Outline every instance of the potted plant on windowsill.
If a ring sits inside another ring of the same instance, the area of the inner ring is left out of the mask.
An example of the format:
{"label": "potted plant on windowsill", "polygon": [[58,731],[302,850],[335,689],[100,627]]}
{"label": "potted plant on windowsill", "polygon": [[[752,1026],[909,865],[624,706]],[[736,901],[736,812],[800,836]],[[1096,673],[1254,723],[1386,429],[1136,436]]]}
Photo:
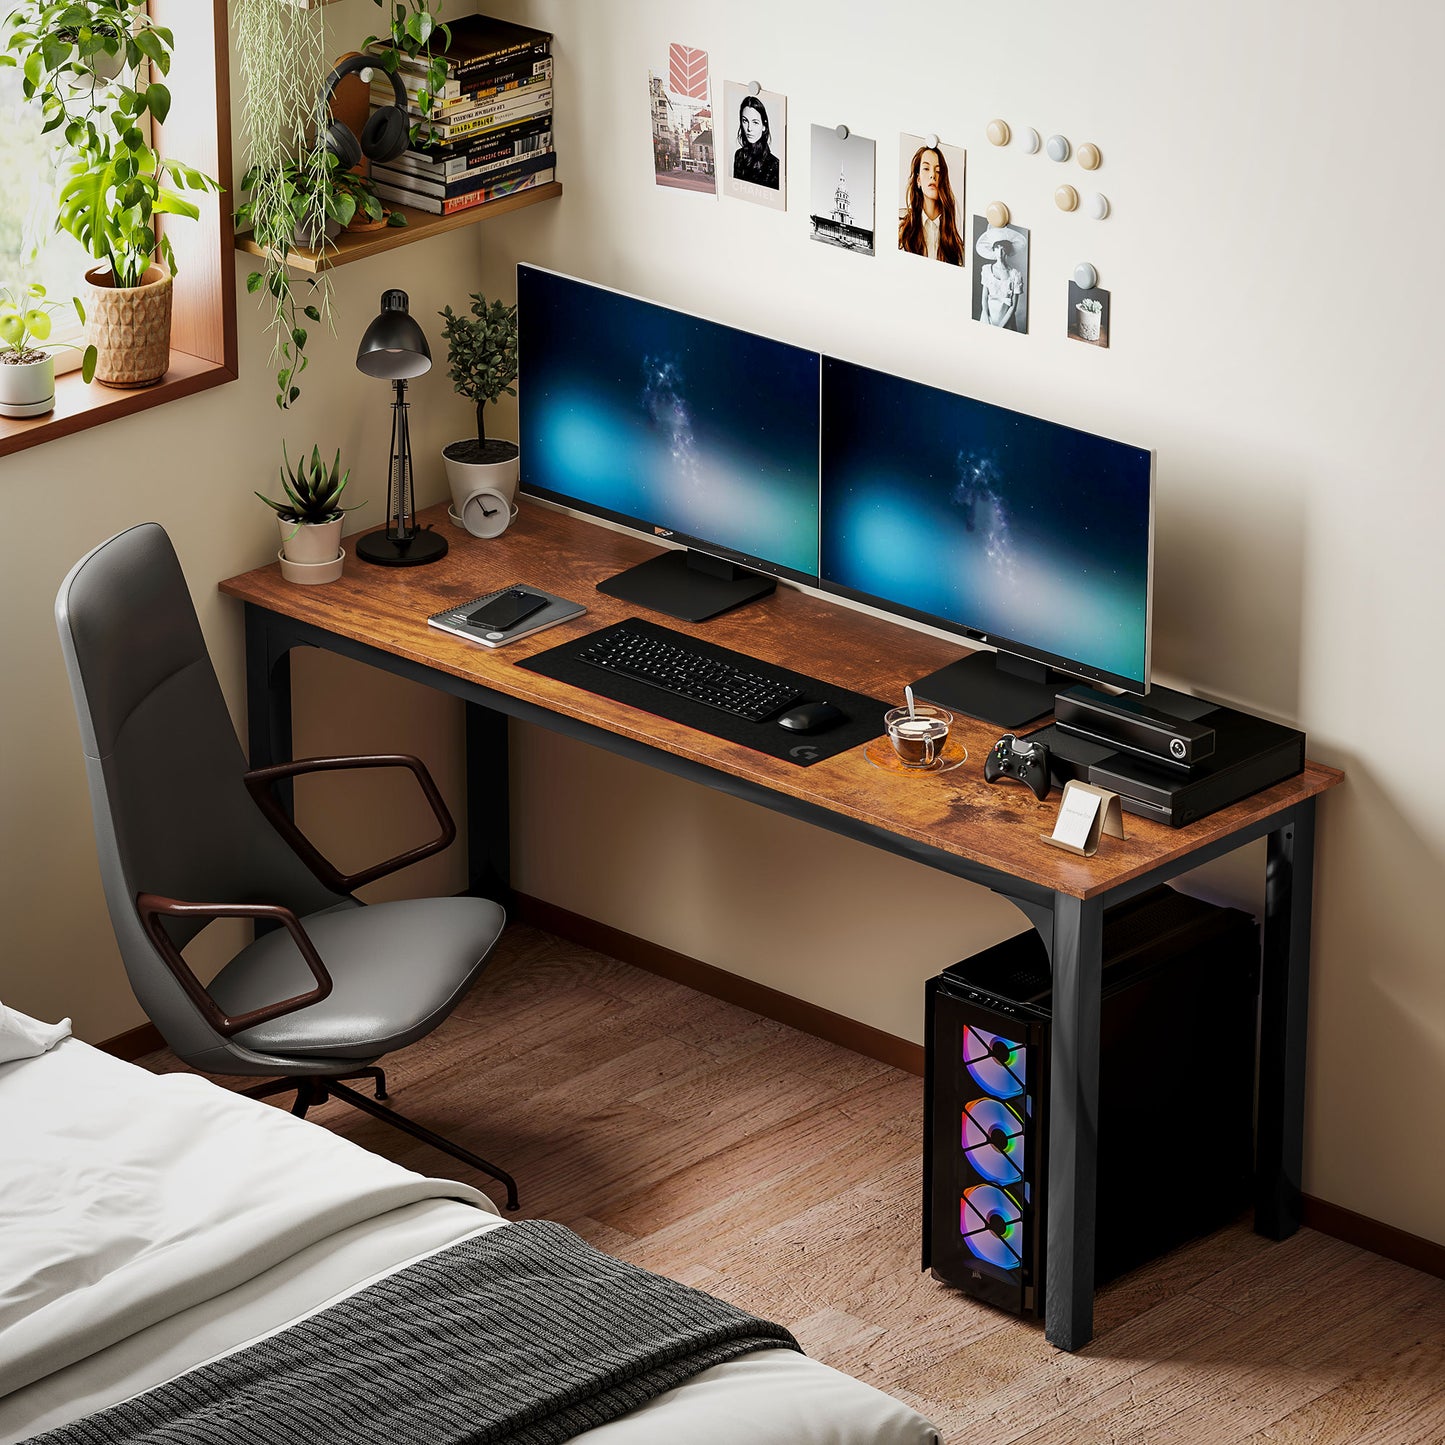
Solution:
{"label": "potted plant on windowsill", "polygon": [[452,442],[443,449],[443,457],[456,515],[463,518],[468,500],[482,489],[499,493],[510,509],[519,479],[519,448],[515,442],[486,437],[483,411],[488,402],[495,403],[503,393],[514,397],[518,364],[516,304],[509,306],[500,301],[489,302],[481,293],[471,293],[471,317],[455,314],[449,305],[441,311],[449,359],[448,374],[458,394],[475,403],[476,436]]}
{"label": "potted plant on windowsill", "polygon": [[349,470],[341,472],[339,448],[332,466],[328,469],[315,445],[308,460],[304,455],[299,466],[292,468],[283,441],[283,465],[280,473],[287,500],[277,501],[256,493],[278,516],[282,546],[279,555],[283,577],[292,582],[323,583],[336,580],[341,574],[345,556],[341,544],[341,531],[345,513],[359,506],[342,506],[339,499],[349,478]]}
{"label": "potted plant on windowsill", "polygon": [[[150,147],[146,123],[164,123],[172,98],[162,79],[169,71],[174,35],[148,18],[145,0],[23,0],[6,15],[3,62],[21,67],[24,98],[41,107],[46,131],[60,131],[72,159],[59,198],[56,227],[74,236],[101,265],[88,273],[87,333],[98,354],[93,375],[105,385],[127,388],[151,385],[168,369],[174,251],[156,222],[161,215],[197,219],[199,207],[179,194],[180,190],[216,191],[219,183],[177,159],[162,157]],[[124,52],[125,64],[117,78],[105,80],[100,73]]]}
{"label": "potted plant on windowsill", "polygon": [[[47,300],[45,287],[36,282],[17,292],[0,287],[0,416],[28,417],[46,414],[55,407],[54,352],[59,349],[82,351],[81,373],[88,383],[93,375],[97,355],[93,346],[83,348],[68,342],[50,340],[53,312],[64,309],[62,303]],[[81,323],[85,320],[84,308],[77,297],[72,301]]]}

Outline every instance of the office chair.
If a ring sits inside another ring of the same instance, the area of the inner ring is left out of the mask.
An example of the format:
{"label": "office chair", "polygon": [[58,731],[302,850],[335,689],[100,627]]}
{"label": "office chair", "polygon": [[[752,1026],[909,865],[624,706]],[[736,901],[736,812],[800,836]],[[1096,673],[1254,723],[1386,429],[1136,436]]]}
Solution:
{"label": "office chair", "polygon": [[[275,1077],[244,1092],[258,1098],[295,1089],[295,1115],[334,1095],[504,1183],[509,1209],[517,1208],[516,1182],[505,1171],[348,1086],[345,1080],[372,1078],[377,1100],[387,1097],[380,1057],[421,1038],[448,1016],[483,968],[506,920],[500,905],[474,897],[445,897],[364,905],[351,894],[361,885],[443,849],[455,838],[455,827],[424,765],[406,755],[313,759],[248,771],[174,549],[162,527],[151,522],[130,528],[91,551],[68,573],[56,600],[56,618],[80,725],[105,895],[116,938],[135,995],[174,1053],[201,1072]],[[386,766],[411,769],[442,828],[438,839],[357,873],[343,876],[301,834],[274,795],[274,783],[306,772]],[[181,955],[184,946],[216,918],[256,919],[259,934],[204,986]]]}

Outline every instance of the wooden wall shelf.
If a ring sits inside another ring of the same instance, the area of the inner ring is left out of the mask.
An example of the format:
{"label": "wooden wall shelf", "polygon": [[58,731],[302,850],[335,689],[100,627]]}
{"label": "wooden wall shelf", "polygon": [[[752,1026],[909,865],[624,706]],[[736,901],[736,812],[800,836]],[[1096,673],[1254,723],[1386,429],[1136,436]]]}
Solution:
{"label": "wooden wall shelf", "polygon": [[[472,225],[537,203],[561,197],[563,185],[556,181],[494,200],[474,208],[440,216],[406,207],[399,207],[409,221],[406,227],[390,227],[373,231],[342,233],[324,255],[302,248],[292,249],[287,259],[290,268],[312,274],[423,240],[430,236]],[[248,234],[237,238],[237,249],[262,257],[266,252]]]}

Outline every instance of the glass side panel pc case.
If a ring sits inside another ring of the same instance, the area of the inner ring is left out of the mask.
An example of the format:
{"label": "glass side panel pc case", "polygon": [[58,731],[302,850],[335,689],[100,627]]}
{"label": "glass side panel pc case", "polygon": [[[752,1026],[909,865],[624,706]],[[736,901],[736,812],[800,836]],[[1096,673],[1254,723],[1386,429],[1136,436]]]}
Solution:
{"label": "glass side panel pc case", "polygon": [[518,267],[520,488],[527,493],[685,545],[704,573],[725,577],[717,562],[812,584],[817,576],[819,354],[524,264]]}
{"label": "glass side panel pc case", "polygon": [[[977,640],[1040,665],[1078,676],[1143,694],[1149,679],[1153,464],[1152,452],[825,356],[822,367],[820,576],[823,589]],[[1047,689],[1043,711],[1052,711],[1053,687]]]}

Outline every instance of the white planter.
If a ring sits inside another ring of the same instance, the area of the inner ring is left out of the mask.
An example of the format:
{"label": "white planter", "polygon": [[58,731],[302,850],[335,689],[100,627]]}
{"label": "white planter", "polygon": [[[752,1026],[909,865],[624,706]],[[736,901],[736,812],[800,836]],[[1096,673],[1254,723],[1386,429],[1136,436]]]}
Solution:
{"label": "white planter", "polygon": [[1081,305],[1075,307],[1078,313],[1080,333],[1081,338],[1087,341],[1099,341],[1101,334],[1102,312],[1084,309]]}
{"label": "white planter", "polygon": [[6,360],[0,360],[0,415],[15,417],[31,417],[45,414],[53,410],[55,400],[54,357],[48,353],[39,360],[21,363],[12,363],[9,358],[15,353],[6,353]]}
{"label": "white planter", "polygon": [[465,516],[467,503],[476,492],[486,490],[497,493],[506,500],[509,507],[515,499],[519,478],[519,450],[515,443],[496,440],[489,441],[483,450],[474,437],[449,444],[442,453],[455,513],[461,517]]}
{"label": "white planter", "polygon": [[343,522],[341,516],[321,524],[301,524],[278,517],[283,555],[289,561],[304,564],[332,563],[341,552],[341,530]]}
{"label": "white planter", "polygon": [[289,582],[307,585],[328,583],[339,579],[342,574],[345,557],[344,551],[338,551],[333,558],[317,561],[296,561],[288,558],[283,551],[277,553],[283,578]]}

